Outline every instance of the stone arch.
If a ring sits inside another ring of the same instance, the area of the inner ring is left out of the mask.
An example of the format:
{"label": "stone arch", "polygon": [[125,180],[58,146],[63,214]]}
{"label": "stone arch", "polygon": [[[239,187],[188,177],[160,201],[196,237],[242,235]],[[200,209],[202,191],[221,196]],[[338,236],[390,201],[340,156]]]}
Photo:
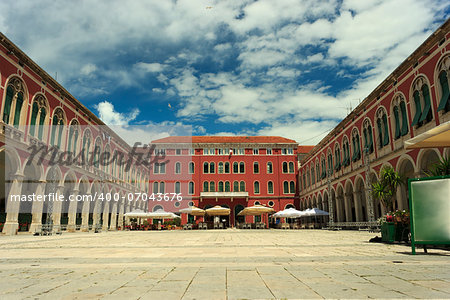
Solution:
{"label": "stone arch", "polygon": [[345,195],[344,193],[345,199],[344,203],[345,207],[345,210],[347,222],[354,222],[357,220],[356,217],[356,210],[354,198],[354,191],[353,184],[351,180],[347,180],[345,184]]}
{"label": "stone arch", "polygon": [[344,222],[346,221],[345,204],[344,189],[342,184],[340,183],[339,183],[336,190],[337,190],[336,195],[336,209],[335,207],[336,213],[336,220],[339,222]]}
{"label": "stone arch", "polygon": [[438,162],[441,158],[440,152],[435,148],[431,148],[429,149],[421,149],[418,156],[416,173],[419,173],[420,176],[423,177],[427,176],[426,173],[433,165],[434,164]]}
{"label": "stone arch", "polygon": [[63,183],[63,190],[62,192],[64,196],[64,202],[62,203],[61,218],[61,224],[68,224],[69,216],[69,211],[71,202],[69,200],[70,195],[73,195],[78,182],[77,178],[73,170],[69,170],[64,176]]}
{"label": "stone arch", "polygon": [[323,208],[322,203],[322,199],[323,199],[321,194],[319,192],[316,205],[316,208],[318,208],[322,210]]}
{"label": "stone arch", "polygon": [[[17,121],[18,126],[17,127],[23,131],[25,131],[25,127],[27,123],[26,117],[27,119],[29,100],[29,92],[27,86],[25,82],[21,77],[16,74],[12,74],[6,79],[1,108],[1,112],[2,120],[7,124],[11,126],[16,122],[15,114],[18,100],[23,102],[20,105],[20,114]],[[12,96],[11,104],[9,107],[9,114],[6,114],[5,108],[7,104],[8,88],[10,86],[14,94]],[[3,117],[6,116],[6,119]]]}
{"label": "stone arch", "polygon": [[396,170],[399,174],[404,180],[403,184],[399,186],[396,196],[396,208],[403,210],[409,210],[409,200],[408,183],[408,179],[415,178],[415,165],[413,159],[409,155],[405,154],[400,157],[398,161]]}
{"label": "stone arch", "polygon": [[365,181],[363,177],[359,174],[358,174],[355,179],[355,186],[354,199],[355,209],[356,217],[355,215],[356,220],[361,222],[366,221],[368,221],[368,216],[367,203],[366,192]]}

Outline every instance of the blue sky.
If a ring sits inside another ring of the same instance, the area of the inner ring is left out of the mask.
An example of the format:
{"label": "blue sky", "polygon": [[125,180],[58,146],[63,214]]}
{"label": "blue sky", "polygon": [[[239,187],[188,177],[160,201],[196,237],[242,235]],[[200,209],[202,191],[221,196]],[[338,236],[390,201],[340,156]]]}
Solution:
{"label": "blue sky", "polygon": [[125,128],[130,125],[139,125],[146,129],[146,140],[193,131],[193,135],[280,135],[304,144],[315,144],[348,113],[348,108],[358,104],[438,27],[448,18],[450,9],[447,1],[423,0],[406,0],[384,1],[375,0],[323,1],[268,0],[256,1],[235,0],[227,1],[164,0],[146,1],[33,1],[20,0],[0,2],[0,30],[4,33],[52,76],[57,73],[58,81],[78,99],[107,123]]}

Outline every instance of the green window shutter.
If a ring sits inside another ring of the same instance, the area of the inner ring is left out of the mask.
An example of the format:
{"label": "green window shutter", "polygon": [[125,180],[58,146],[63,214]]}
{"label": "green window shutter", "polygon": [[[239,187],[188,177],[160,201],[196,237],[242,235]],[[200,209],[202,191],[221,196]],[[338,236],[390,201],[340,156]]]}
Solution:
{"label": "green window shutter", "polygon": [[68,142],[68,146],[67,150],[70,151],[71,151],[72,147],[72,136],[74,135],[74,131],[73,126],[70,126],[68,140],[69,138]]}
{"label": "green window shutter", "polygon": [[387,119],[387,115],[385,113],[382,118],[383,119],[384,129],[384,135],[383,146],[385,146],[389,144],[389,131]]}
{"label": "green window shutter", "polygon": [[371,125],[368,126],[369,142],[369,153],[372,153],[373,151],[373,138],[372,129]]}
{"label": "green window shutter", "polygon": [[407,118],[406,105],[404,101],[403,100],[400,104],[400,108],[402,117],[402,121],[401,134],[403,136],[407,134],[408,132],[408,125]]}
{"label": "green window shutter", "polygon": [[395,139],[398,139],[400,136],[400,126],[399,113],[398,106],[395,106],[394,109],[395,126]]}
{"label": "green window shutter", "polygon": [[424,107],[423,111],[419,120],[419,122],[422,122],[426,120],[428,115],[429,115],[431,108],[431,102],[430,98],[429,89],[427,85],[423,85],[422,90],[422,92],[424,100]]}
{"label": "green window shutter", "polygon": [[63,122],[61,119],[58,125],[59,129],[58,127],[59,131],[58,140],[58,145],[57,145],[60,149],[61,145],[61,143],[63,131],[64,125],[63,127]]}
{"label": "green window shutter", "polygon": [[382,130],[381,119],[379,119],[381,118],[377,119],[378,135],[379,148],[382,148],[383,144],[382,133],[383,135]]}
{"label": "green window shutter", "polygon": [[23,101],[23,93],[21,92],[19,92],[17,97],[16,104],[15,112],[14,117],[14,126],[17,128],[19,124],[20,120],[20,115],[22,107]]}
{"label": "green window shutter", "polygon": [[355,139],[353,136],[352,141],[352,147],[353,145],[352,149],[353,147],[352,161],[355,161],[356,153],[356,149],[355,144],[356,146]]}
{"label": "green window shutter", "polygon": [[9,122],[10,113],[11,109],[12,101],[14,94],[14,89],[10,86],[8,86],[7,89],[5,103],[4,111],[3,116],[3,120],[7,125]]}
{"label": "green window shutter", "polygon": [[50,144],[53,145],[54,145],[56,131],[57,125],[57,119],[56,114],[53,118],[52,123],[51,130],[52,128],[51,133],[51,137]]}
{"label": "green window shutter", "polygon": [[368,138],[367,129],[365,128],[363,129],[364,145],[364,150],[367,150],[368,152]]}
{"label": "green window shutter", "polygon": [[30,135],[34,136],[37,123],[36,125],[36,120],[39,109],[37,102],[35,102],[33,103],[31,119],[30,124],[30,129],[29,131]]}
{"label": "green window shutter", "polygon": [[437,111],[446,110],[446,107],[449,106],[450,101],[450,93],[447,75],[448,74],[444,71],[442,71],[439,76],[441,86],[442,96],[439,103],[438,109],[439,110]]}
{"label": "green window shutter", "polygon": [[414,99],[414,100],[416,111],[415,115],[411,124],[411,126],[413,126],[417,125],[421,116],[421,108],[419,92],[417,91],[415,91],[413,95]]}
{"label": "green window shutter", "polygon": [[40,116],[39,125],[38,134],[38,138],[41,139],[43,138],[43,133],[44,125],[46,114],[46,109],[42,107],[41,109]]}

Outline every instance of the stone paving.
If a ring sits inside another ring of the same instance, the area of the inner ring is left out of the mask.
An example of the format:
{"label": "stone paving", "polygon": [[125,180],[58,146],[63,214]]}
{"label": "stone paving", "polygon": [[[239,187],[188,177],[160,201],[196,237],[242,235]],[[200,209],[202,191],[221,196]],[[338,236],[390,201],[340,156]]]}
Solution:
{"label": "stone paving", "polygon": [[229,230],[140,232],[66,233],[61,236],[36,237],[27,235],[11,236],[0,236],[0,299],[303,299],[326,298],[450,298],[450,252],[431,248],[426,256],[419,248],[418,255],[412,256],[410,247],[402,245],[390,245],[367,242],[375,233],[351,231],[299,230]]}

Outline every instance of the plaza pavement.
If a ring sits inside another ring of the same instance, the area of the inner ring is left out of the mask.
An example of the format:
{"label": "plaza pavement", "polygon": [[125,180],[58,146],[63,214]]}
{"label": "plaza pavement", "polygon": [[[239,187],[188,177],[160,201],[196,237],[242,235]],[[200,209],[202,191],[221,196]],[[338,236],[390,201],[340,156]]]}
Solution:
{"label": "plaza pavement", "polygon": [[0,236],[0,299],[213,299],[299,299],[328,298],[450,298],[450,252],[431,248],[426,256],[422,249],[418,249],[418,255],[412,256],[410,247],[402,245],[390,245],[367,242],[375,233],[351,231],[298,230],[227,230],[192,231],[73,233],[66,233],[61,236]]}

